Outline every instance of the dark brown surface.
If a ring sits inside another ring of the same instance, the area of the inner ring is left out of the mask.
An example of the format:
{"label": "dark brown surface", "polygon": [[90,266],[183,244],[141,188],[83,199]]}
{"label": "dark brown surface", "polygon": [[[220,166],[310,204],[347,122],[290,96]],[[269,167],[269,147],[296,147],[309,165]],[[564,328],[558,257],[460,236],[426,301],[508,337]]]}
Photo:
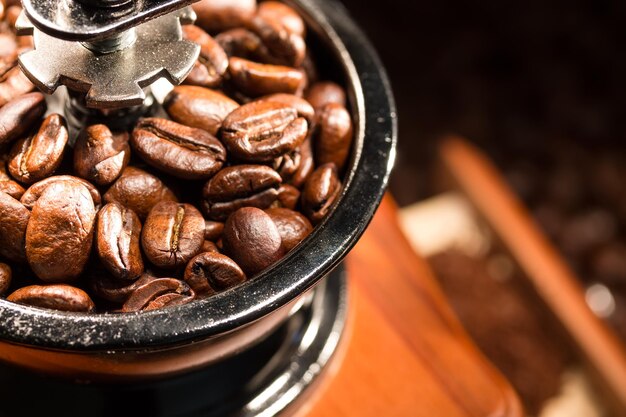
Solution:
{"label": "dark brown surface", "polygon": [[430,165],[435,158],[436,141],[443,134],[458,133],[478,143],[514,143],[519,146],[544,146],[557,138],[580,141],[586,145],[623,140],[626,124],[626,57],[623,53],[622,22],[626,5],[622,2],[601,2],[586,0],[528,0],[464,2],[459,0],[423,1],[389,0],[383,4],[365,5],[361,0],[341,0],[373,42],[389,74],[398,105],[399,125],[399,142],[398,163],[392,179],[392,191],[402,206],[432,194]]}

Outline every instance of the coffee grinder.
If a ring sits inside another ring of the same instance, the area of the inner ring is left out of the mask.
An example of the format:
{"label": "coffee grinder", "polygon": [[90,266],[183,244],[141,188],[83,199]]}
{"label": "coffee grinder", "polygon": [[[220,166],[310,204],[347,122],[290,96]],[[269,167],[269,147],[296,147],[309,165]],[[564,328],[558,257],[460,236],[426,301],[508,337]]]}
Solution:
{"label": "coffee grinder", "polygon": [[[313,389],[341,341],[350,297],[342,260],[364,232],[384,193],[395,155],[396,117],[387,77],[374,51],[341,4],[333,0],[288,0],[288,4],[300,12],[309,27],[308,40],[324,74],[345,86],[355,124],[355,142],[341,197],[330,215],[309,237],[280,262],[238,288],[192,304],[147,313],[84,315],[36,309],[0,300],[0,385],[7,400],[0,416],[44,415],[137,416],[271,416],[293,411]],[[193,0],[23,0],[24,11],[18,21],[19,34],[33,36],[35,49],[20,56],[20,67],[36,86],[50,95],[48,108],[65,114],[75,131],[88,122],[105,122],[114,127],[128,126],[143,115],[156,113],[169,84],[178,84],[185,78],[198,56],[200,47],[182,38],[181,25],[194,22]]]}

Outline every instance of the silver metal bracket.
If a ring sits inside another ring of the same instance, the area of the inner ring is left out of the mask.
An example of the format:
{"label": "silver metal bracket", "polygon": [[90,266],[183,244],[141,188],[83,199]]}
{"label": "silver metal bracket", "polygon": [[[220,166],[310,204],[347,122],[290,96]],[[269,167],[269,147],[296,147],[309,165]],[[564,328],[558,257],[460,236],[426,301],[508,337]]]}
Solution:
{"label": "silver metal bracket", "polygon": [[[63,40],[49,35],[34,27],[24,12],[21,14],[16,25],[20,35],[33,35],[35,49],[19,56],[19,63],[27,77],[43,92],[50,94],[61,85],[66,85],[69,89],[79,92],[86,93],[85,102],[88,107],[102,109],[124,108],[142,104],[146,96],[143,88],[147,87],[159,78],[165,78],[173,84],[180,84],[190,71],[200,52],[200,46],[183,38],[181,25],[195,22],[195,14],[189,6],[141,24],[132,29],[135,33],[118,33],[117,38],[86,44],[80,42]],[[111,48],[111,42],[120,42]]]}

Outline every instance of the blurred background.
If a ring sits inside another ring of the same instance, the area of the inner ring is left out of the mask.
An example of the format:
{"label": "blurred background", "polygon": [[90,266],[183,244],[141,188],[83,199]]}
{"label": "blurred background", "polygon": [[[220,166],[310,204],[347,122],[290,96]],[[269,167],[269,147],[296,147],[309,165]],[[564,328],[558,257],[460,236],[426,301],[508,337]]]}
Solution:
{"label": "blurred background", "polygon": [[[626,57],[622,50],[624,2],[572,1],[477,1],[447,0],[424,2],[388,0],[373,7],[356,0],[342,0],[375,45],[390,76],[397,103],[399,118],[399,154],[391,185],[392,195],[405,210],[405,229],[411,238],[419,240],[421,216],[427,201],[439,201],[435,206],[445,211],[439,179],[437,145],[441,136],[452,133],[465,137],[485,151],[581,281],[590,308],[626,342],[626,163],[623,141],[626,128]],[[530,415],[582,417],[609,415],[603,406],[602,393],[593,387],[555,321],[548,318],[537,297],[522,288],[516,263],[494,241],[476,246],[440,246],[435,250],[419,248],[429,261],[458,315],[479,346],[516,387]]]}

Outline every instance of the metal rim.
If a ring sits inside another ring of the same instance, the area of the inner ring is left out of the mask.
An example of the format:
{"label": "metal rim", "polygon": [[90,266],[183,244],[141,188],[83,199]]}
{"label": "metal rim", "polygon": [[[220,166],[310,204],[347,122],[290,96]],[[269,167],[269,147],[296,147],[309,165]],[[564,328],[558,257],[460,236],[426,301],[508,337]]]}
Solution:
{"label": "metal rim", "polygon": [[293,5],[301,10],[308,22],[317,28],[330,44],[343,67],[353,96],[353,108],[357,111],[356,142],[352,166],[345,179],[343,192],[332,214],[297,248],[275,265],[239,287],[211,298],[175,308],[132,314],[107,314],[93,315],[58,312],[19,305],[0,299],[0,337],[6,341],[51,349],[76,350],[114,350],[172,346],[195,340],[218,336],[259,319],[286,304],[309,289],[338,264],[354,245],[367,227],[384,194],[395,157],[397,126],[395,106],[386,74],[373,48],[342,6],[336,1],[293,0]]}

